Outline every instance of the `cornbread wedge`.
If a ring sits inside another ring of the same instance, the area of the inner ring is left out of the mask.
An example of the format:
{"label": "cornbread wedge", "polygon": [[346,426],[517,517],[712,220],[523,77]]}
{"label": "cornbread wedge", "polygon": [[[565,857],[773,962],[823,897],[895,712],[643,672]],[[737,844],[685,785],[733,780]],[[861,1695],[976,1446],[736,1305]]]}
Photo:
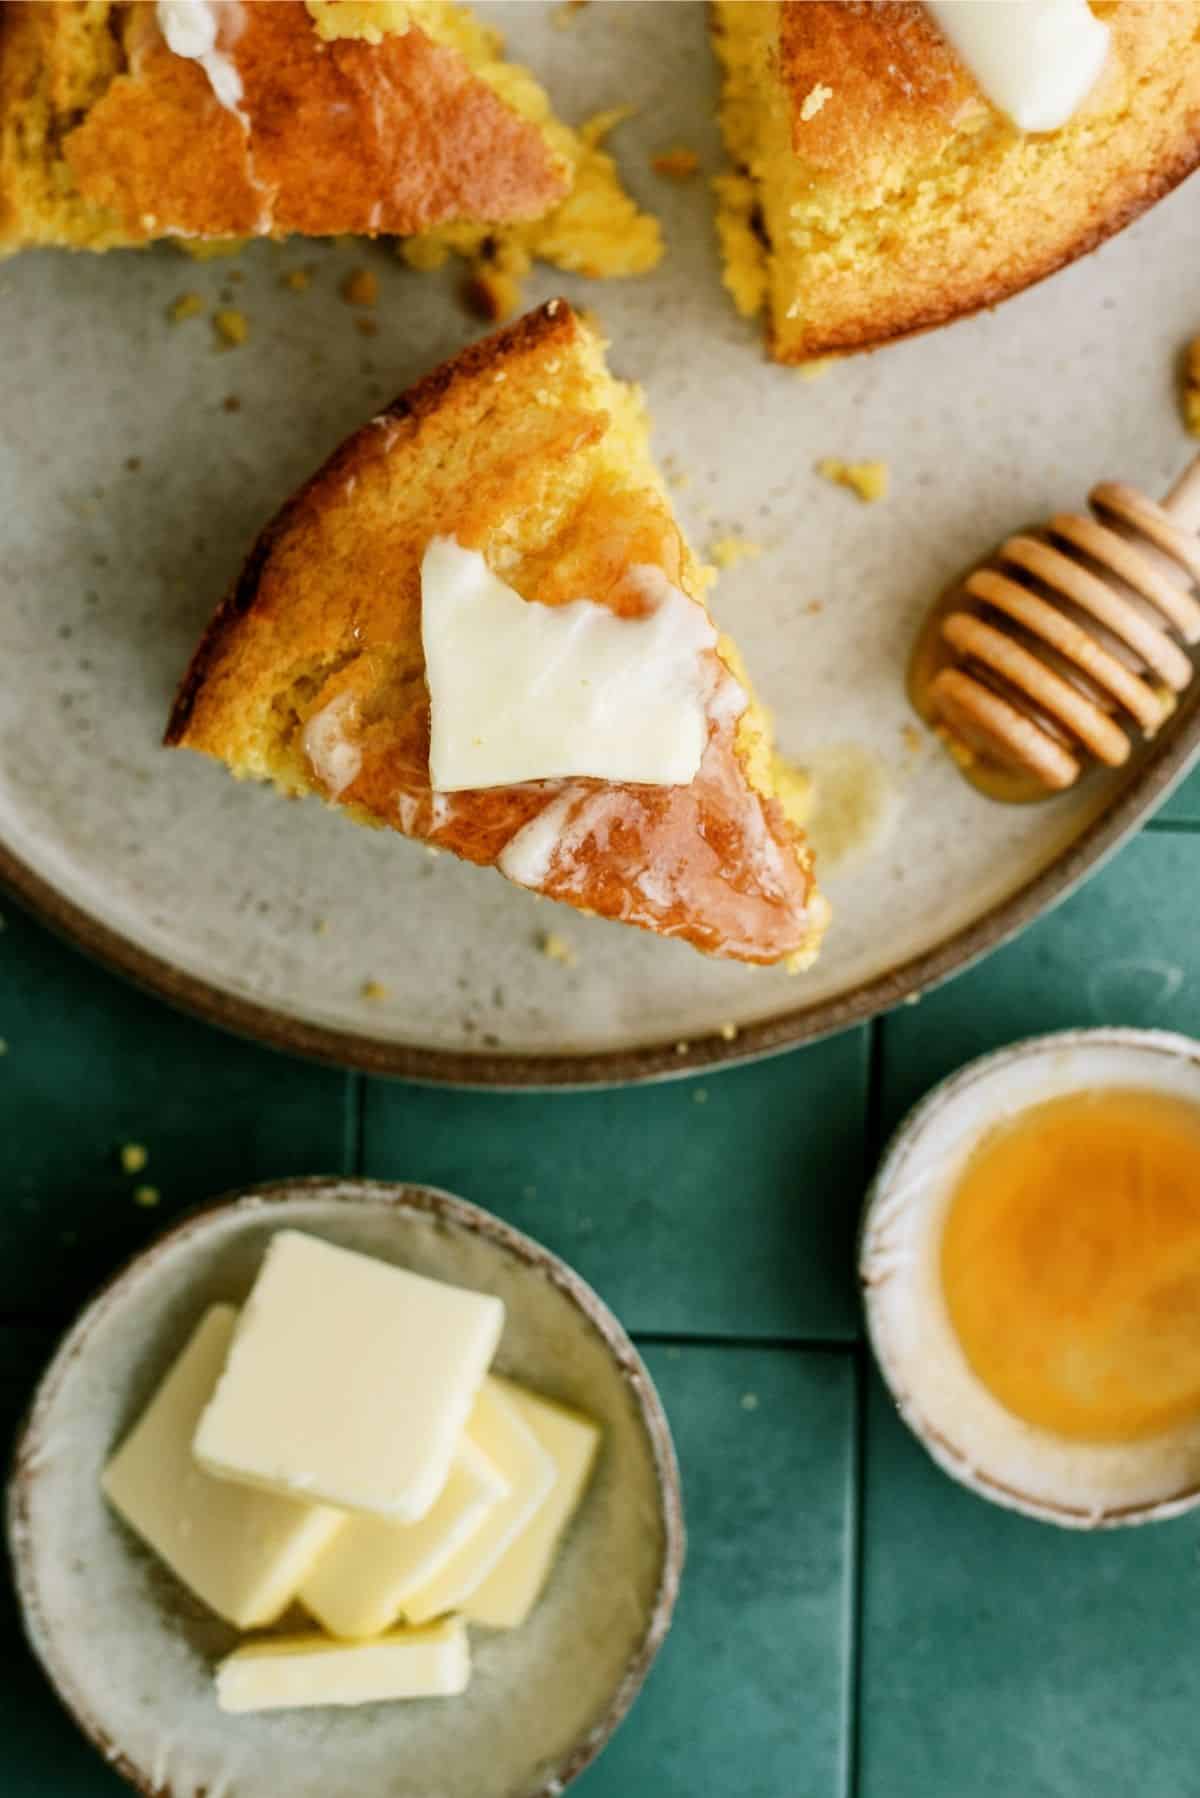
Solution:
{"label": "cornbread wedge", "polygon": [[1093,92],[1068,124],[1053,133],[1023,134],[992,106],[916,0],[715,0],[713,40],[724,71],[723,130],[737,172],[718,181],[727,285],[743,313],[765,310],[771,355],[786,364],[870,348],[995,304],[1097,246],[1178,183],[1200,160],[1200,0],[1093,0],[1093,10],[1112,27],[1109,60]]}
{"label": "cornbread wedge", "polygon": [[[650,452],[640,396],[606,372],[601,339],[564,301],[554,301],[444,365],[348,441],[267,527],[197,650],[174,705],[166,741],[213,755],[239,776],[271,780],[285,793],[324,792],[361,823],[392,827],[485,867],[506,863],[515,839],[537,820],[543,873],[519,884],[579,908],[687,941],[705,952],[756,963],[803,963],[814,955],[827,915],[801,834],[775,794],[767,722],[752,702],[711,718],[696,776],[684,785],[627,784],[572,778],[434,793],[430,778],[430,702],[422,635],[422,562],[431,540],[451,538],[484,561],[522,599],[553,608],[586,597],[621,617],[643,615],[634,576],[648,569],[703,609],[706,575],[681,535]],[[713,660],[722,681],[739,672],[732,645],[714,639]]]}
{"label": "cornbread wedge", "polygon": [[[499,39],[449,0],[250,0],[214,6],[207,0],[0,0],[0,254],[40,244],[102,250],[168,237],[199,243],[264,235],[417,234],[451,226],[482,232],[545,218],[570,196],[587,146],[553,116],[546,96],[526,71],[500,59]],[[619,218],[641,221],[608,164],[605,193]],[[657,256],[657,227],[647,219],[636,228],[653,238]]]}

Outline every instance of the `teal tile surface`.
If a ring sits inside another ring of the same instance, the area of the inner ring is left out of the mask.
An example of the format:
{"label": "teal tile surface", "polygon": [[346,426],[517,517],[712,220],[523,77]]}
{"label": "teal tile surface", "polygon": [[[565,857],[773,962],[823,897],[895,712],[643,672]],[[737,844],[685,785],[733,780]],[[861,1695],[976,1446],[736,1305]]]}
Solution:
{"label": "teal tile surface", "polygon": [[864,1172],[862,1133],[866,1086],[866,1035],[859,1031],[759,1065],[652,1087],[576,1095],[488,1095],[369,1082],[364,1103],[363,1171],[443,1186],[496,1212],[562,1254],[601,1292],[631,1331],[844,1340],[856,1329],[856,1303],[849,1274],[851,1234]]}
{"label": "teal tile surface", "polygon": [[942,1474],[899,1421],[881,1385],[871,1382],[866,1446],[858,1798],[1181,1798],[1200,1789],[1193,1617],[1200,1586],[1200,1519],[1088,1535],[1029,1521],[978,1499]]}
{"label": "teal tile surface", "polygon": [[577,1787],[584,1798],[843,1798],[849,1673],[848,1627],[853,1529],[854,1375],[852,1355],[781,1350],[688,1348],[654,1348],[647,1357],[671,1421],[681,1462],[689,1535],[688,1558],[674,1625],[639,1701],[608,1749]]}
{"label": "teal tile surface", "polygon": [[[12,905],[5,905],[0,943],[0,1119],[0,1316],[66,1320],[105,1276],[182,1210],[239,1185],[282,1174],[341,1170],[346,1166],[349,1076],[283,1058],[175,1013],[61,944]],[[122,1172],[118,1151],[127,1141],[146,1146],[150,1161],[137,1176]],[[153,1209],[134,1203],[134,1188],[147,1183],[162,1195]]]}
{"label": "teal tile surface", "polygon": [[1157,814],[1158,820],[1177,824],[1184,823],[1194,825],[1200,830],[1200,767],[1196,768],[1180,785]]}
{"label": "teal tile surface", "polygon": [[1028,1035],[1073,1026],[1115,1024],[1160,1028],[1200,1035],[1200,838],[1190,832],[1145,832],[1124,849],[1103,872],[1011,944],[920,1001],[891,1013],[883,1024],[883,1100],[886,1121],[891,1124],[936,1081],[979,1053]]}

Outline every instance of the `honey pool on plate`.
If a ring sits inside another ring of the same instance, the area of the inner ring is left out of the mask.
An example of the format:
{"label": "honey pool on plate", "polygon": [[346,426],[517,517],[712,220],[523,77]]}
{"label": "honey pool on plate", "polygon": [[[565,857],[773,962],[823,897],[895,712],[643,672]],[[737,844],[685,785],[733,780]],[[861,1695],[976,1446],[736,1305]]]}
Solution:
{"label": "honey pool on plate", "polygon": [[1200,1107],[1178,1097],[1134,1087],[1072,1093],[1033,1107],[990,1131],[969,1158],[950,1200],[940,1250],[941,1282],[952,1326],[976,1376],[1011,1413],[1062,1438],[1084,1442],[1133,1442],[1200,1416]]}

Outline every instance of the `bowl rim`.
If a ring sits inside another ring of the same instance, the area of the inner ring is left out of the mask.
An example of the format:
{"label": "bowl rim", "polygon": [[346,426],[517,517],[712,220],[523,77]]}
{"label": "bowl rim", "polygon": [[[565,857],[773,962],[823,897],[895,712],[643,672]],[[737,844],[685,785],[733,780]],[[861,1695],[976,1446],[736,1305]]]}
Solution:
{"label": "bowl rim", "polygon": [[865,1263],[875,1216],[887,1199],[893,1178],[918,1138],[950,1106],[977,1083],[1021,1061],[1081,1046],[1130,1050],[1148,1058],[1184,1059],[1200,1070],[1200,1040],[1181,1032],[1116,1025],[1066,1028],[1025,1037],[971,1059],[939,1080],[904,1113],[888,1140],[866,1193],[859,1224],[855,1260],[867,1339],[881,1377],[901,1419],[941,1469],[975,1495],[1036,1520],[1082,1530],[1131,1526],[1176,1518],[1200,1506],[1200,1481],[1156,1499],[1098,1509],[1073,1506],[1030,1496],[979,1467],[927,1419],[911,1387],[900,1381],[876,1326],[874,1284]]}
{"label": "bowl rim", "polygon": [[147,1768],[138,1765],[111,1739],[81,1697],[59,1655],[55,1635],[46,1620],[32,1563],[31,1499],[44,1429],[66,1374],[86,1348],[96,1325],[182,1241],[205,1234],[217,1221],[237,1212],[256,1213],[274,1205],[284,1210],[292,1198],[322,1198],[434,1218],[478,1235],[547,1279],[571,1301],[604,1342],[634,1403],[653,1458],[663,1531],[663,1550],[657,1585],[644,1632],[603,1712],[522,1798],[555,1798],[598,1757],[632,1706],[668,1633],[679,1589],[686,1548],[682,1489],[676,1452],[663,1404],[643,1359],[620,1321],[590,1285],[553,1251],[481,1207],[435,1186],[332,1174],[267,1181],[228,1192],[188,1210],[106,1279],[63,1333],[43,1371],[14,1438],[8,1482],[6,1524],[9,1553],[25,1638],[61,1704],[106,1762],[145,1798],[172,1798]]}

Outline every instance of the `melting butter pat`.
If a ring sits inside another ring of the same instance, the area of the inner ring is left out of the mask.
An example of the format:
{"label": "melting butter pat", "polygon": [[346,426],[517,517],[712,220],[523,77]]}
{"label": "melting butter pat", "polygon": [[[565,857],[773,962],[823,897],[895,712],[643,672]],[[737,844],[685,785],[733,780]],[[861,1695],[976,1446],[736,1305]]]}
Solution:
{"label": "melting butter pat", "polygon": [[432,539],[422,561],[422,635],[431,705],[430,779],[435,791],[448,792],[575,776],[653,785],[687,785],[694,779],[709,737],[709,704],[717,684],[729,676],[715,656],[716,631],[704,608],[670,583],[660,569],[649,565],[629,570],[645,601],[644,615],[626,618],[585,597],[556,607],[525,599],[492,572],[482,555],[446,537]]}
{"label": "melting butter pat", "polygon": [[460,1607],[483,1582],[549,1496],[557,1474],[554,1463],[512,1401],[508,1385],[490,1376],[485,1382],[470,1418],[469,1434],[507,1481],[510,1490],[461,1549],[448,1561],[437,1576],[407,1598],[403,1608],[408,1622],[418,1624]]}
{"label": "melting butter pat", "polygon": [[1023,131],[1051,131],[1063,127],[1080,107],[1098,79],[1109,51],[1110,31],[1084,0],[928,0],[928,12],[989,99]]}
{"label": "melting butter pat", "polygon": [[101,1486],[116,1511],[194,1594],[226,1620],[244,1629],[271,1623],[289,1605],[312,1566],[343,1524],[339,1512],[259,1492],[216,1479],[195,1464],[191,1448],[197,1422],[222,1372],[238,1316],[231,1305],[215,1305],[206,1314],[148,1406],[104,1471]]}
{"label": "melting butter pat", "polygon": [[455,1696],[466,1690],[471,1672],[466,1630],[460,1619],[448,1618],[428,1628],[400,1630],[369,1642],[339,1643],[317,1634],[268,1638],[241,1646],[218,1665],[216,1679],[218,1704],[222,1711],[234,1713],[322,1706],[351,1706],[387,1700]]}
{"label": "melting butter pat", "polygon": [[337,1637],[362,1638],[381,1634],[397,1620],[409,1595],[431,1582],[477,1532],[511,1487],[469,1434],[464,1437],[443,1492],[426,1517],[416,1524],[396,1525],[368,1517],[351,1517],[301,1587],[300,1600],[320,1624]]}
{"label": "melting butter pat", "polygon": [[233,1339],[224,1371],[193,1440],[196,1457],[211,1473],[300,1499],[317,1500],[395,1522],[416,1523],[432,1509],[442,1491],[503,1326],[504,1306],[494,1297],[440,1283],[290,1229],[274,1235]]}
{"label": "melting butter pat", "polygon": [[463,1603],[464,1614],[471,1620],[497,1628],[516,1628],[525,1622],[545,1587],[561,1538],[587,1487],[600,1443],[600,1430],[590,1419],[505,1381],[496,1382],[555,1465],[555,1482],[547,1498],[484,1581]]}

